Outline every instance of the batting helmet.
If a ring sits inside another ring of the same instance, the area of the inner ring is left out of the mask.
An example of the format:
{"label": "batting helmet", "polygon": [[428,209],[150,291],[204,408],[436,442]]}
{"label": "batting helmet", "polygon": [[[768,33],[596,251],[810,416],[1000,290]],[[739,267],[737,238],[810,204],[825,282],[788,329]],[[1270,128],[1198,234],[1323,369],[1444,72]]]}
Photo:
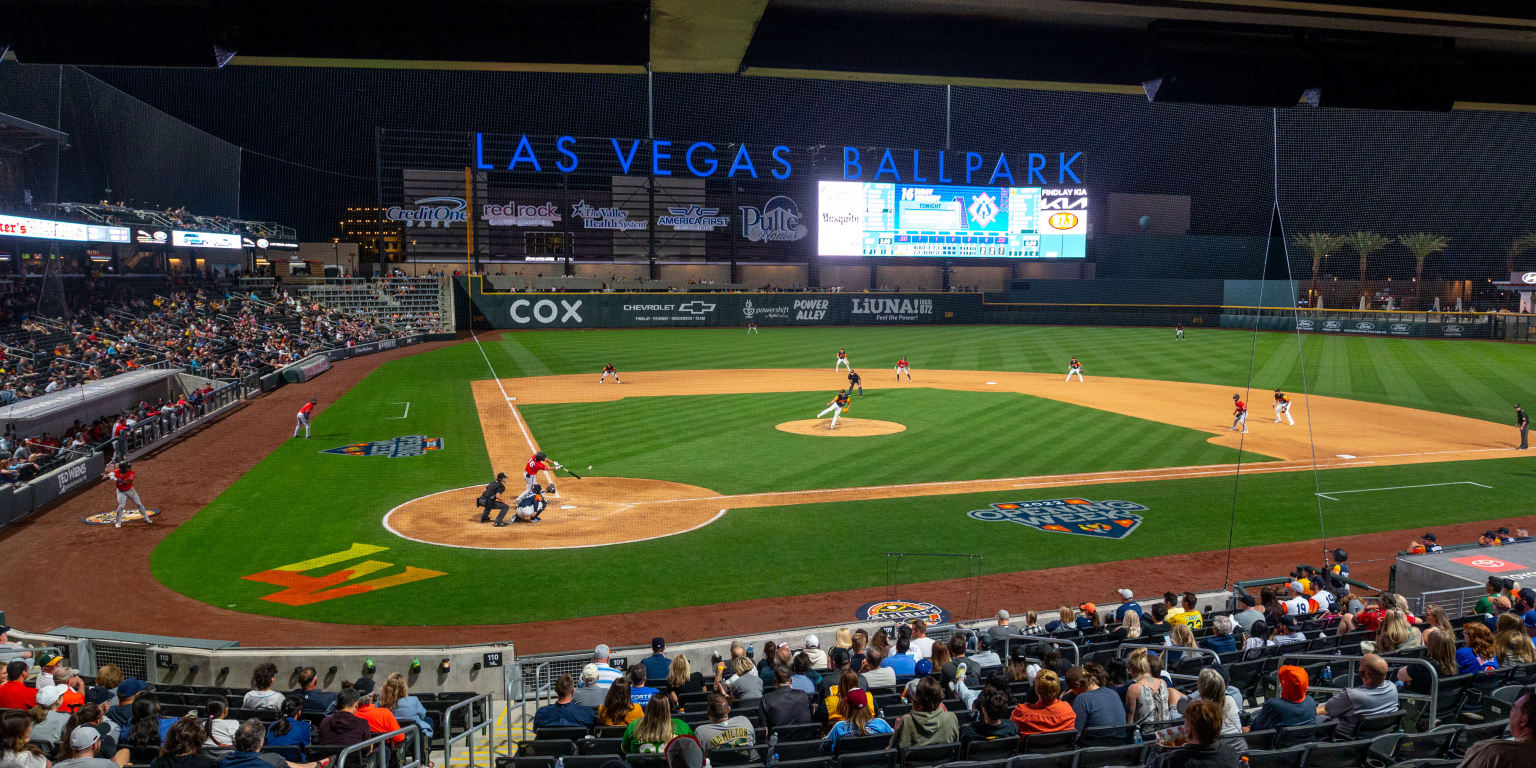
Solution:
{"label": "batting helmet", "polygon": [[132,470],[132,465],[128,462],[123,462],[118,464],[118,468],[121,470]]}
{"label": "batting helmet", "polygon": [[1237,394],[1233,394],[1232,397],[1233,400],[1239,400],[1240,396]]}
{"label": "batting helmet", "polygon": [[1348,554],[1343,548],[1337,548],[1332,551],[1332,557],[1335,562],[1345,562],[1348,558]]}
{"label": "batting helmet", "polygon": [[534,454],[534,458],[541,461],[547,458],[546,454],[542,451],[538,451]]}

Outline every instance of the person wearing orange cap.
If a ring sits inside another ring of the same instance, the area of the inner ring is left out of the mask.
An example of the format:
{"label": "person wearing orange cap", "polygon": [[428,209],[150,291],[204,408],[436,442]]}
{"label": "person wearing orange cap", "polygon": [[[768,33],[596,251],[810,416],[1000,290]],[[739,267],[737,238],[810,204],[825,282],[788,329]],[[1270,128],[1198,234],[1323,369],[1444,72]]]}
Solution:
{"label": "person wearing orange cap", "polygon": [[1317,704],[1308,694],[1309,679],[1306,670],[1298,666],[1286,665],[1280,667],[1277,673],[1281,696],[1266,699],[1260,711],[1253,717],[1250,730],[1257,731],[1275,728],[1314,725],[1317,720]]}

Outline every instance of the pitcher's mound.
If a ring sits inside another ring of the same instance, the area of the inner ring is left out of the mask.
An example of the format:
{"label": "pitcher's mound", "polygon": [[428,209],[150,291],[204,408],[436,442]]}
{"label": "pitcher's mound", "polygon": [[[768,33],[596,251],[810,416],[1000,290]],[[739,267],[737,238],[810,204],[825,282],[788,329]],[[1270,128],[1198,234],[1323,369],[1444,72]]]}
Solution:
{"label": "pitcher's mound", "polygon": [[792,421],[781,423],[775,426],[778,430],[795,434],[838,437],[858,437],[893,434],[905,431],[907,427],[900,423],[878,420],[847,418],[840,418],[835,430],[829,428],[832,420],[824,418]]}

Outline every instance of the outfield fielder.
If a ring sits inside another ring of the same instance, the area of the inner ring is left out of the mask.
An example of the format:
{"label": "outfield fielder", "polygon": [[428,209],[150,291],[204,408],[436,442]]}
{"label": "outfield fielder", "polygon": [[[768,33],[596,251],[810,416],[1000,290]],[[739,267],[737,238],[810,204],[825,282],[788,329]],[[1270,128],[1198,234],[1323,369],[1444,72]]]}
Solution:
{"label": "outfield fielder", "polygon": [[1238,394],[1234,394],[1232,397],[1234,404],[1234,418],[1233,423],[1229,431],[1237,431],[1240,426],[1243,433],[1248,433],[1248,429],[1246,425],[1247,411],[1247,407]]}
{"label": "outfield fielder", "polygon": [[300,409],[297,414],[297,421],[293,436],[296,439],[301,427],[307,440],[310,436],[311,416],[315,407],[317,402],[315,398],[311,398]]}
{"label": "outfield fielder", "polygon": [[1277,388],[1274,394],[1275,401],[1274,408],[1276,415],[1275,423],[1280,423],[1284,419],[1288,421],[1290,425],[1294,426],[1294,420],[1289,413],[1291,404],[1287,396]]}
{"label": "outfield fielder", "polygon": [[849,397],[846,390],[840,390],[833,400],[829,402],[827,406],[822,412],[818,414],[817,418],[821,418],[830,413],[832,414],[832,420],[829,429],[835,429],[839,417],[849,404]]}
{"label": "outfield fielder", "polygon": [[845,350],[840,348],[837,354],[834,369],[835,372],[845,366],[851,372],[851,365],[848,360]]}
{"label": "outfield fielder", "polygon": [[1082,368],[1081,364],[1076,357],[1070,359],[1069,370],[1065,381],[1070,382],[1074,374],[1077,376],[1079,381],[1083,383],[1083,378],[1081,370]]}
{"label": "outfield fielder", "polygon": [[149,511],[145,508],[139,495],[133,487],[136,475],[129,462],[121,462],[103,476],[115,484],[117,505],[114,515],[114,528],[121,528],[123,511],[124,513],[128,500],[132,500],[146,523],[153,524]]}

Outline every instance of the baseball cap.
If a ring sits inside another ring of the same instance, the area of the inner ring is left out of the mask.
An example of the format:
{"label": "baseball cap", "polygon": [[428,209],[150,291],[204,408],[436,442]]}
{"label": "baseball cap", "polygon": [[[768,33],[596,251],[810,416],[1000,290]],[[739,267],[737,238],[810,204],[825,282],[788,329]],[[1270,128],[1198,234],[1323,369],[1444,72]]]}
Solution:
{"label": "baseball cap", "polygon": [[609,646],[605,644],[598,644],[594,650],[594,658],[603,659],[609,658],[611,654],[611,650]]}
{"label": "baseball cap", "polygon": [[1133,599],[1133,594],[1131,590],[1126,588],[1122,588],[1117,591],[1121,598],[1125,600],[1129,600]]}
{"label": "baseball cap", "polygon": [[1079,609],[1083,612],[1088,613],[1096,613],[1097,607],[1093,602],[1086,602],[1079,605]]}
{"label": "baseball cap", "polygon": [[375,688],[375,680],[371,677],[362,676],[357,679],[353,682],[353,688],[361,694],[366,695],[371,694]]}
{"label": "baseball cap", "polygon": [[858,687],[850,689],[845,697],[851,707],[861,709],[868,706],[868,693],[864,690]]}
{"label": "baseball cap", "polygon": [[508,477],[506,473],[502,472],[498,472],[496,476],[497,480],[505,479]]}
{"label": "baseball cap", "polygon": [[664,637],[658,636],[651,639],[651,647],[653,651],[658,652],[665,648],[665,642]]}
{"label": "baseball cap", "polygon": [[1304,591],[1303,585],[1298,581],[1293,580],[1286,585],[1288,589],[1296,592],[1300,592]]}
{"label": "baseball cap", "polygon": [[1238,600],[1242,604],[1250,607],[1256,605],[1256,600],[1254,596],[1247,593],[1243,593],[1238,596]]}
{"label": "baseball cap", "polygon": [[805,636],[804,642],[804,646],[808,648],[819,648],[819,638],[813,634]]}
{"label": "baseball cap", "polygon": [[665,746],[665,758],[669,768],[703,768],[705,762],[702,747],[696,736],[690,735],[676,736]]}
{"label": "baseball cap", "polygon": [[112,689],[105,688],[97,686],[94,686],[87,689],[85,695],[85,700],[89,703],[101,705],[109,701],[115,697]]}
{"label": "baseball cap", "polygon": [[914,674],[919,677],[931,675],[933,670],[933,665],[931,660],[925,658],[917,661],[914,666]]}
{"label": "baseball cap", "polygon": [[47,667],[55,665],[62,661],[63,657],[59,653],[51,651],[44,651],[39,654],[37,663],[41,667]]}
{"label": "baseball cap", "polygon": [[1432,532],[1426,532],[1421,538],[1427,541],[1437,541],[1436,535]]}
{"label": "baseball cap", "polygon": [[1532,606],[1536,606],[1536,589],[1528,587],[1519,590],[1518,594],[1521,600],[1528,605]]}
{"label": "baseball cap", "polygon": [[1524,626],[1528,628],[1536,628],[1536,609],[1525,611],[1522,618]]}
{"label": "baseball cap", "polygon": [[92,725],[82,725],[75,728],[70,734],[70,745],[73,750],[78,751],[88,749],[100,740],[102,734]]}
{"label": "baseball cap", "polygon": [[1294,703],[1300,703],[1306,697],[1309,680],[1306,670],[1298,666],[1290,665],[1280,666],[1277,674],[1282,699]]}
{"label": "baseball cap", "polygon": [[1288,615],[1280,617],[1279,625],[1288,630],[1294,631],[1296,628],[1296,621],[1294,617]]}
{"label": "baseball cap", "polygon": [[135,696],[147,688],[147,684],[143,681],[136,678],[128,677],[123,680],[116,689],[120,699],[125,699]]}
{"label": "baseball cap", "polygon": [[36,700],[37,704],[45,708],[51,708],[57,705],[65,692],[69,690],[67,685],[61,684],[55,684],[55,685],[39,688],[36,693]]}
{"label": "baseball cap", "polygon": [[599,678],[599,673],[596,663],[588,663],[583,668],[580,675],[581,680],[591,682],[596,682]]}

